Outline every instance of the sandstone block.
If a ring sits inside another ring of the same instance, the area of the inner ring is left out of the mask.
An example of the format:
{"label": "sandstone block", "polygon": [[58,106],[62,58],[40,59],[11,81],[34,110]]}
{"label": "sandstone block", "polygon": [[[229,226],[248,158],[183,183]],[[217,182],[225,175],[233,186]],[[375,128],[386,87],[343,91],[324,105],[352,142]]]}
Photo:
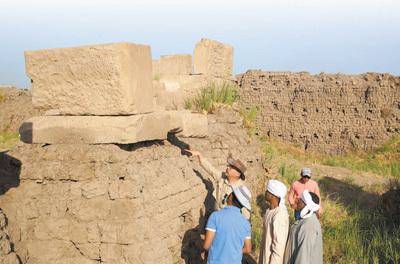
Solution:
{"label": "sandstone block", "polygon": [[153,60],[153,78],[160,78],[164,76],[177,75],[188,75],[192,73],[192,56],[188,54],[181,54],[179,55],[171,55],[161,56],[159,60]]}
{"label": "sandstone block", "polygon": [[26,68],[27,75],[32,79],[32,100],[35,108],[47,110],[51,113],[70,115],[121,115],[151,112],[153,108],[152,65],[150,46],[125,43],[112,44],[32,51],[25,52]]}
{"label": "sandstone block", "polygon": [[199,136],[206,136],[207,126],[207,119],[199,114],[192,114],[187,111],[161,111],[152,113],[128,116],[51,116],[33,117],[23,124],[20,129],[21,138],[22,142],[31,143],[66,144],[76,144],[83,143],[87,144],[110,143],[117,143],[126,144],[152,140],[161,140],[166,139],[169,131],[174,130],[180,130],[182,135],[186,137]]}
{"label": "sandstone block", "polygon": [[195,73],[200,73],[217,77],[230,78],[232,77],[233,65],[233,48],[232,46],[208,39],[201,39],[201,41],[196,44],[194,52],[193,64]]}

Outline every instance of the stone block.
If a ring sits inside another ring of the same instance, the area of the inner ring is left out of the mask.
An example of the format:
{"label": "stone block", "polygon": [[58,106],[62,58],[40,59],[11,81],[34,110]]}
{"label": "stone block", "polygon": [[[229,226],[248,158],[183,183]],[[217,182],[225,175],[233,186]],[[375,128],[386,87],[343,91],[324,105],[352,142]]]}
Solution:
{"label": "stone block", "polygon": [[164,76],[179,75],[188,75],[192,73],[192,56],[188,54],[180,54],[178,55],[171,55],[161,56],[159,60],[153,60],[153,78],[159,79]]}
{"label": "stone block", "polygon": [[[111,143],[129,144],[144,141],[166,139],[169,131],[174,130],[181,130],[182,135],[189,137],[200,135],[205,136],[207,129],[207,119],[199,114],[192,114],[187,111],[162,111],[158,112],[128,116],[49,116],[33,117],[23,124],[20,129],[21,141],[28,143],[69,144],[77,144],[81,143],[88,144]],[[188,129],[194,129],[190,132]]]}
{"label": "stone block", "polygon": [[25,51],[26,71],[32,82],[32,100],[35,108],[47,110],[49,114],[74,115],[125,115],[151,112],[153,108],[152,65],[150,46],[126,43],[111,44],[31,51]]}
{"label": "stone block", "polygon": [[228,78],[232,78],[233,68],[233,48],[232,46],[208,39],[201,39],[201,41],[197,43],[195,47],[193,60],[194,70],[195,73],[199,73],[216,77]]}

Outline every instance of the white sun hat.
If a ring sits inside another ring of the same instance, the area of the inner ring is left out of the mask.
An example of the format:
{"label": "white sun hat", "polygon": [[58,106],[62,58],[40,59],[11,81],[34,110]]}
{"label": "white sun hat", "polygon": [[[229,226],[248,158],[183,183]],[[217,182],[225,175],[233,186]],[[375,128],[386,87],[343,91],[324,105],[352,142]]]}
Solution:
{"label": "white sun hat", "polygon": [[233,188],[233,192],[237,198],[241,205],[248,209],[250,212],[251,210],[251,193],[249,189],[245,186],[241,186]]}

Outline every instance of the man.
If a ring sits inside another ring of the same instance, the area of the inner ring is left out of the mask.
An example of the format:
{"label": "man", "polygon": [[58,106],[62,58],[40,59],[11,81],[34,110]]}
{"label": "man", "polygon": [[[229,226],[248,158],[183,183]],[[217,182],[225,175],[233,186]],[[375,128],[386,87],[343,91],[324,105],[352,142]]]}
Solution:
{"label": "man", "polygon": [[[300,197],[304,190],[307,190],[314,193],[319,197],[320,201],[321,201],[320,191],[317,182],[311,179],[311,169],[309,168],[303,168],[300,174],[301,178],[293,183],[289,191],[288,197],[288,201],[292,209],[295,209],[297,206],[297,202],[300,198]],[[322,213],[322,209],[321,202],[320,203],[320,210],[316,213],[319,219]]]}
{"label": "man", "polygon": [[287,244],[285,252],[285,264],[322,264],[323,262],[322,230],[318,219],[316,213],[320,207],[319,204],[319,197],[314,193],[305,190],[302,194],[300,200],[298,201],[295,213],[295,221],[290,230]]}
{"label": "man", "polygon": [[[216,209],[219,210],[226,206],[226,200],[233,188],[244,186],[245,174],[246,168],[244,164],[238,159],[234,159],[231,155],[228,155],[227,162],[227,167],[224,172],[217,169],[206,159],[202,155],[199,151],[191,150],[185,150],[194,156],[199,158],[200,165],[213,177],[215,184],[213,195],[216,201]],[[251,214],[249,210],[244,207],[243,206],[242,213],[245,217],[245,218],[249,220]]]}
{"label": "man", "polygon": [[267,185],[265,196],[266,200],[269,204],[269,208],[266,212],[264,217],[262,241],[261,240],[260,251],[259,264],[283,264],[285,248],[287,240],[289,225],[289,218],[286,206],[285,205],[285,198],[287,190],[286,186],[281,182],[277,180],[270,180]]}
{"label": "man", "polygon": [[[241,186],[232,189],[226,200],[226,206],[221,210],[213,212],[207,222],[205,239],[203,249],[209,252],[207,260],[207,264],[241,264],[243,253],[251,253],[251,229],[249,221],[241,214],[241,208],[246,207],[250,212],[251,208],[250,201],[251,199],[249,190],[245,186]],[[204,252],[202,256],[204,260]]]}

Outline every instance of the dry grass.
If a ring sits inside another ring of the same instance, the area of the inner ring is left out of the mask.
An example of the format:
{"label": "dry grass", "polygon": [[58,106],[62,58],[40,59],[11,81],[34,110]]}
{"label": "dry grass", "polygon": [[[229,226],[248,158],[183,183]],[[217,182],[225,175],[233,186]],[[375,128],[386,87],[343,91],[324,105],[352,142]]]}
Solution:
{"label": "dry grass", "polygon": [[230,83],[224,83],[220,85],[214,83],[210,83],[207,87],[202,88],[199,92],[194,98],[185,100],[185,108],[191,110],[208,113],[213,113],[219,108],[223,106],[230,106],[236,101],[237,97],[237,87]]}
{"label": "dry grass", "polygon": [[[324,253],[324,263],[366,263],[400,263],[400,226],[391,219],[377,206],[371,206],[363,209],[355,198],[352,204],[348,204],[326,195],[322,192],[322,197],[324,212],[321,223],[323,229]],[[390,168],[399,161],[398,157],[399,147],[399,138],[395,137],[374,151],[366,153],[352,153],[343,157],[309,155],[299,148],[295,146],[269,140],[264,141],[264,148],[265,158],[268,163],[274,165],[279,174],[278,178],[288,185],[298,178],[298,174],[302,164],[310,161],[317,164],[327,163],[327,159],[334,160],[333,166],[341,166],[360,171],[372,171],[378,174],[398,177],[397,173]],[[252,218],[253,240],[255,250],[259,250],[262,232],[262,219],[260,215],[262,208],[258,202],[254,207],[255,214]],[[354,193],[367,191],[354,184],[354,178],[348,176],[343,180],[343,184],[351,188]],[[400,178],[394,179],[386,186],[376,186],[380,189],[400,189]],[[292,222],[293,211],[288,207]],[[386,159],[382,164],[382,156]],[[372,157],[378,158],[373,162]]]}

